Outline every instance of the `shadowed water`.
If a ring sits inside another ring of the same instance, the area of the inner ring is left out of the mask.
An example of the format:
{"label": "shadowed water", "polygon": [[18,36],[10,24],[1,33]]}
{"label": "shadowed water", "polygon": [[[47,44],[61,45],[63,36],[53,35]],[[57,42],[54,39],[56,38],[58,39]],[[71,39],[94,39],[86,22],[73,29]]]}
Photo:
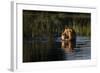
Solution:
{"label": "shadowed water", "polygon": [[61,41],[60,37],[56,38],[53,40],[47,40],[47,38],[40,39],[38,38],[28,40],[24,40],[23,43],[23,62],[33,62],[48,61],[55,61],[70,60],[80,60],[91,59],[91,46],[90,42],[91,42],[89,38],[88,37],[84,37],[78,36],[76,42],[76,47],[74,48],[74,52],[67,52],[65,47],[64,49],[62,46],[63,41]]}

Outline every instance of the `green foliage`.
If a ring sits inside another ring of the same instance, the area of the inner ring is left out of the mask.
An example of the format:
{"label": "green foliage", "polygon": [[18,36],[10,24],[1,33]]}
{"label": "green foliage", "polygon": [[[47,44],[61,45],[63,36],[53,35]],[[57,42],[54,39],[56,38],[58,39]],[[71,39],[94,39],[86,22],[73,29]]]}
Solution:
{"label": "green foliage", "polygon": [[92,35],[91,34],[91,28],[90,24],[91,25],[90,21],[91,15],[88,13],[77,13],[61,12],[57,12],[41,11],[37,11],[23,10],[23,32],[24,36],[28,37],[33,36],[31,37],[39,36],[43,37],[44,36],[49,36],[53,35],[52,36],[56,33],[60,35],[64,30],[65,26],[71,27],[76,31],[77,35],[88,36]]}

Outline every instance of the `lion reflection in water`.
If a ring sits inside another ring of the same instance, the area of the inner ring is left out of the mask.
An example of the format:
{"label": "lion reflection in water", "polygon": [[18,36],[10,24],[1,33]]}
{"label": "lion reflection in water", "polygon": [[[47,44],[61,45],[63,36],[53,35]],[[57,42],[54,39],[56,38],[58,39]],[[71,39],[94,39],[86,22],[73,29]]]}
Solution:
{"label": "lion reflection in water", "polygon": [[76,50],[74,49],[76,45],[76,34],[73,28],[65,28],[65,29],[61,36],[62,42],[61,47],[62,45],[62,47],[67,53],[74,52]]}

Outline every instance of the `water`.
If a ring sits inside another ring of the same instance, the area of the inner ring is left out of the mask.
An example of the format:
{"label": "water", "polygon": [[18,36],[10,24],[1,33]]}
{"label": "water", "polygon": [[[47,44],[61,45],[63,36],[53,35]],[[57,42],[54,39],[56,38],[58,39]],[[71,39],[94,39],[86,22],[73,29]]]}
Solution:
{"label": "water", "polygon": [[70,54],[66,54],[66,59],[69,60],[82,60],[91,59],[91,42],[89,38],[87,37],[77,37],[76,45],[75,52],[74,52]]}
{"label": "water", "polygon": [[[89,38],[87,37],[78,36],[76,42],[76,47],[74,47],[74,51],[72,52],[67,52],[71,50],[69,49],[67,49],[69,46],[67,48],[65,47],[64,47],[63,43],[65,42],[61,41],[60,37],[58,37],[52,40],[43,39],[29,40],[24,40],[23,45],[23,62],[38,62],[43,61],[41,62],[46,61],[55,61],[70,60],[82,60],[91,59],[91,46],[90,42],[91,42]],[[69,44],[70,45],[70,41]],[[66,44],[68,45],[68,43]]]}

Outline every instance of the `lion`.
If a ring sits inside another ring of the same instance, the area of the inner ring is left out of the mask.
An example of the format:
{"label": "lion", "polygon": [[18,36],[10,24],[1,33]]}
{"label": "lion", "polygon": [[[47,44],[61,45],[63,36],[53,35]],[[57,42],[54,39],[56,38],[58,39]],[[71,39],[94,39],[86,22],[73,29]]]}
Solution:
{"label": "lion", "polygon": [[65,29],[61,36],[62,42],[62,48],[66,49],[66,51],[71,52],[73,52],[76,45],[76,34],[74,29],[72,28],[65,28]]}

